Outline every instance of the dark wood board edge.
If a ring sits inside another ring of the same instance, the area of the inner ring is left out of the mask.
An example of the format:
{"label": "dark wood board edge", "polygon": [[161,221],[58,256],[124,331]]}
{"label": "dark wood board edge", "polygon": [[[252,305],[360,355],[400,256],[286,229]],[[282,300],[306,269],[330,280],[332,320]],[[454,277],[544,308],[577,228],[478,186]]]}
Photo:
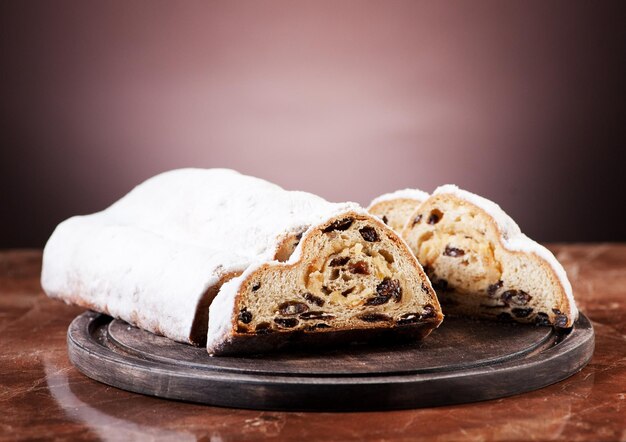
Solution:
{"label": "dark wood board edge", "polygon": [[[537,340],[530,346],[512,350],[507,355],[499,355],[470,362],[466,360],[449,363],[444,366],[424,367],[409,370],[402,368],[397,370],[381,372],[366,372],[360,371],[352,373],[340,372],[321,372],[317,370],[313,370],[305,365],[299,370],[275,370],[275,365],[271,368],[261,368],[263,361],[253,367],[230,366],[217,364],[211,366],[211,370],[215,371],[258,375],[269,372],[273,375],[321,377],[352,377],[392,375],[399,375],[419,372],[420,373],[451,371],[500,363],[510,359],[519,358],[542,351],[552,346],[561,339],[563,334],[555,329],[549,328],[550,332]],[[127,323],[113,319],[107,324],[101,327],[106,329],[106,345],[112,350],[119,353],[126,354],[130,357],[137,357],[160,364],[170,365],[175,364],[189,368],[206,369],[206,361],[201,362],[172,358],[170,354],[163,355],[153,352],[147,353],[129,344],[114,333],[110,333],[113,325],[123,324],[123,328],[130,327]],[[389,348],[388,344],[379,342],[372,345],[362,345],[362,348],[377,349],[383,347]],[[399,351],[403,350],[402,343],[394,342],[395,348]],[[239,359],[236,357],[218,357],[213,360],[226,359]],[[519,325],[525,329],[529,325]],[[307,348],[307,352],[312,351],[316,351]],[[333,354],[326,356],[333,358]],[[149,335],[149,332],[141,332]],[[105,330],[101,330],[103,335]]]}
{"label": "dark wood board edge", "polygon": [[582,314],[571,333],[561,342],[537,354],[518,360],[509,360],[503,363],[460,371],[372,377],[320,377],[249,375],[182,368],[163,367],[156,363],[139,359],[127,360],[90,339],[89,328],[98,314],[90,312],[76,318],[68,330],[68,351],[71,362],[84,374],[100,382],[134,392],[165,398],[229,407],[273,410],[310,411],[353,411],[399,409],[464,403],[498,398],[535,390],[560,381],[580,371],[590,360],[594,350],[594,336],[591,322]]}

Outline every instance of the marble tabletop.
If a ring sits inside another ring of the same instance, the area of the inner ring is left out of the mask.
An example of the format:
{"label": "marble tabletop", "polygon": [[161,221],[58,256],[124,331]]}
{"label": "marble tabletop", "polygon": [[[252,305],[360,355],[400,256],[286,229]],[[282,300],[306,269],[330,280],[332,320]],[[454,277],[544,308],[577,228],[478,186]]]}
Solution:
{"label": "marble tabletop", "polygon": [[378,412],[338,413],[282,412],[218,408],[153,398],[120,390],[99,383],[84,376],[71,365],[67,356],[66,333],[69,322],[83,310],[45,297],[39,285],[41,252],[36,250],[0,250],[0,440],[38,439],[105,440],[170,440],[239,441],[264,439],[279,440],[331,440],[350,441],[373,440],[509,440],[626,441],[626,244],[550,245],[570,276],[579,306],[593,322],[596,334],[596,349],[591,363],[580,372],[566,380],[540,390],[507,398],[470,404],[411,410]]}

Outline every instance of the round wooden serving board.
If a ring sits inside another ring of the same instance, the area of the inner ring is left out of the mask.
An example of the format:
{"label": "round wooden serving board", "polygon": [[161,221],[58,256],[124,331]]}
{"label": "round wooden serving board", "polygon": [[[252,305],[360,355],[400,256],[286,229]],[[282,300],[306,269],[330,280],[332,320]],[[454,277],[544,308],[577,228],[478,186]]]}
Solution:
{"label": "round wooden serving board", "polygon": [[68,349],[71,362],[87,376],[109,385],[148,395],[220,406],[258,409],[336,411],[412,408],[486,400],[534,390],[562,380],[581,370],[591,358],[594,346],[594,332],[589,320],[582,314],[569,334],[559,333],[551,328],[448,317],[425,341],[402,345],[353,346],[317,352],[295,351],[248,357],[210,357],[204,349],[174,342],[98,313],[86,312],[74,319],[68,330]]}

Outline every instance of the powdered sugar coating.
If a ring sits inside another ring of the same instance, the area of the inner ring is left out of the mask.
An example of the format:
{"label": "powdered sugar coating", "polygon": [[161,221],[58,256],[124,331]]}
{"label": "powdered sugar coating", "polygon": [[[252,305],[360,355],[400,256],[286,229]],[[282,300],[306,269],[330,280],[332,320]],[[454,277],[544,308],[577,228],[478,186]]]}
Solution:
{"label": "powdered sugar coating", "polygon": [[405,188],[407,189],[402,189],[389,193],[384,194],[377,197],[372,200],[369,205],[367,209],[371,209],[374,205],[382,202],[389,201],[397,199],[411,199],[419,202],[423,202],[425,200],[429,197],[428,193],[418,189]]}
{"label": "powdered sugar coating", "polygon": [[198,304],[209,287],[217,283],[226,269],[233,271],[244,271],[248,261],[232,253],[226,253],[192,245],[178,243],[138,228],[109,222],[103,215],[70,218],[58,226],[44,250],[41,284],[48,295],[97,310],[182,342],[190,342],[190,335]]}
{"label": "powdered sugar coating", "polygon": [[262,260],[271,260],[275,254],[278,240],[286,235],[301,232],[310,226],[341,212],[361,208],[355,203],[331,203],[318,196],[305,192],[284,190],[279,186],[261,179],[244,175],[230,169],[178,169],[158,175],[141,184],[107,210],[110,216],[124,220],[144,229],[161,234],[182,243],[201,244],[217,250],[236,250],[239,255]]}
{"label": "powdered sugar coating", "polygon": [[578,316],[578,310],[576,306],[571,285],[565,270],[552,253],[546,248],[528,237],[522,233],[519,227],[512,218],[503,211],[498,204],[485,198],[465,190],[459,189],[457,185],[448,184],[438,187],[433,193],[433,195],[449,194],[464,200],[482,209],[494,219],[500,231],[503,244],[507,250],[535,254],[550,265],[562,286],[569,302],[570,307],[569,316],[574,322]]}
{"label": "powdered sugar coating", "polygon": [[[253,263],[272,261],[278,247],[287,235],[300,234],[338,214],[349,211],[365,213],[356,203],[330,203],[317,196],[303,192],[287,191],[274,184],[227,169],[180,169],[158,175],[141,184],[104,211],[91,215],[71,218],[58,226],[45,247],[42,274],[42,286],[49,296],[80,303],[180,341],[189,342],[189,336],[198,303],[208,288],[217,283],[223,274],[243,271]],[[298,247],[289,261],[298,260],[300,252]],[[225,315],[232,319],[232,311]]]}

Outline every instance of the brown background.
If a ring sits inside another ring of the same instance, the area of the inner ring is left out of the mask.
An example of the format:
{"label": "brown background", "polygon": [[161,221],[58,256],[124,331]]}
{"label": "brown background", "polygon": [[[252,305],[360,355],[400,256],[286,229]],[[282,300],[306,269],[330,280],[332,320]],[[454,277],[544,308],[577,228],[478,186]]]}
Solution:
{"label": "brown background", "polygon": [[318,2],[66,2],[5,1],[0,4],[1,61],[0,88],[0,247],[42,246],[56,224],[70,215],[101,210],[146,177],[164,170],[183,166],[230,167],[271,180],[288,188],[312,191],[332,200],[355,200],[364,204],[379,193],[410,186],[432,191],[437,185],[452,182],[496,200],[530,236],[545,241],[626,240],[624,224],[625,110],[626,40],[622,2],[467,2]]}

